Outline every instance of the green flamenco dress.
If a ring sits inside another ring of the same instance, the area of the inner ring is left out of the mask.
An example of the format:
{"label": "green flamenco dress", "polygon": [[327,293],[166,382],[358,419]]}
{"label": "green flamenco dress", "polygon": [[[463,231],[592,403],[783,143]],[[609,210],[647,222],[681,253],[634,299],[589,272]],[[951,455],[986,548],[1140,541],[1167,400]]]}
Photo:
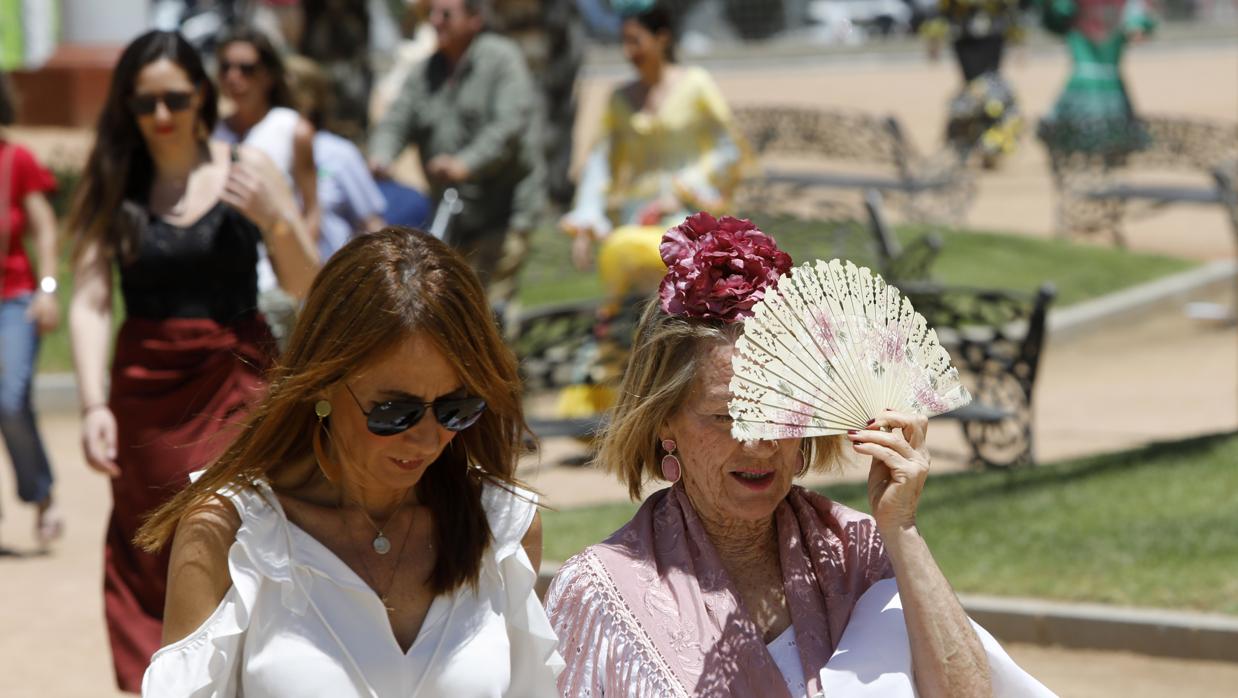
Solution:
{"label": "green flamenco dress", "polygon": [[1044,27],[1063,36],[1073,60],[1073,72],[1052,110],[1039,124],[1038,135],[1052,151],[1063,153],[1081,153],[1117,158],[1146,147],[1149,141],[1147,132],[1135,114],[1119,71],[1120,60],[1130,36],[1136,33],[1149,33],[1156,26],[1140,0],[1046,0],[1042,5]]}

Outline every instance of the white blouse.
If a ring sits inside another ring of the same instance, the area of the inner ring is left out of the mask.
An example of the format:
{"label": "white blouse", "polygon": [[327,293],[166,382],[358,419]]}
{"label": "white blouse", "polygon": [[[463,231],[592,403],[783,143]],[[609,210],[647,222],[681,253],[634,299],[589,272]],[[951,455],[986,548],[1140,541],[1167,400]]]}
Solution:
{"label": "white blouse", "polygon": [[142,695],[161,698],[195,697],[306,698],[437,696],[555,696],[557,675],[563,668],[555,636],[533,588],[537,575],[520,543],[535,515],[537,495],[518,489],[518,496],[487,484],[481,497],[494,538],[483,558],[477,591],[467,586],[434,599],[416,638],[406,654],[396,642],[383,603],[358,575],[324,545],[288,520],[273,492],[264,482],[258,491],[227,492],[243,521],[229,552],[229,567],[233,584],[213,614],[193,634],[156,652],[144,677]]}
{"label": "white blouse", "polygon": [[789,693],[794,698],[805,698],[807,694],[807,689],[802,662],[797,645],[794,625],[788,625],[787,629],[767,645],[767,649],[783,677]]}
{"label": "white blouse", "polygon": [[[896,580],[884,579],[872,585],[858,600],[834,653],[820,673],[824,696],[846,696],[850,698],[914,698],[916,694],[912,672],[910,645]],[[987,654],[992,684],[992,695],[996,698],[1057,698],[1055,694],[1016,664],[994,637],[972,620],[972,626]]]}

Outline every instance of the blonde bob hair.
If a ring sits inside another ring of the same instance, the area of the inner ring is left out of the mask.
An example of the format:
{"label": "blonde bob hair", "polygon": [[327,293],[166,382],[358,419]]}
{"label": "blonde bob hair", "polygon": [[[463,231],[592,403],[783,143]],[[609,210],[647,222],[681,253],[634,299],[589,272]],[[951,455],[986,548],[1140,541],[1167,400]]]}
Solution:
{"label": "blonde bob hair", "polygon": [[[632,500],[640,500],[645,481],[661,478],[660,462],[664,454],[658,436],[659,429],[682,405],[693,387],[707,347],[718,342],[734,343],[743,331],[742,322],[730,323],[666,314],[655,297],[647,304],[637,327],[629,360],[608,424],[601,434],[596,461],[601,468],[616,475],[626,485]],[[826,471],[837,466],[841,456],[841,436],[803,438],[800,446],[809,470]]]}

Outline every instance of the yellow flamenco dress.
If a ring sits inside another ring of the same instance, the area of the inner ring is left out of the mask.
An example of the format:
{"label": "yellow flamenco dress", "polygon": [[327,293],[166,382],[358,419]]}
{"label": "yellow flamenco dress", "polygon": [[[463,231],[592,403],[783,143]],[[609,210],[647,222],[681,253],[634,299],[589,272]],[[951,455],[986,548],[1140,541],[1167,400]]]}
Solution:
{"label": "yellow flamenco dress", "polygon": [[600,239],[596,262],[607,300],[599,314],[595,344],[583,354],[577,383],[561,391],[557,411],[563,418],[582,418],[602,413],[613,403],[615,388],[627,359],[628,337],[613,336],[612,328],[625,328],[629,323],[612,323],[616,315],[633,309],[632,298],[653,295],[666,270],[658,249],[665,230],[703,208],[718,216],[727,212],[735,186],[749,161],[748,149],[734,125],[732,114],[715,82],[704,69],[684,66],[656,111],[639,110],[632,102],[633,85],[620,86],[611,95],[602,119],[601,131],[582,172],[573,209],[563,218],[567,229],[590,230]]}

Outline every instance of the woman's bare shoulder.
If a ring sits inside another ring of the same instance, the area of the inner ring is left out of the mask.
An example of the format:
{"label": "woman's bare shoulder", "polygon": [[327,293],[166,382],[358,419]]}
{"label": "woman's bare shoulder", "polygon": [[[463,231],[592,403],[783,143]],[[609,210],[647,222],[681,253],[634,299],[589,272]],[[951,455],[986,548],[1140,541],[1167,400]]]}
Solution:
{"label": "woman's bare shoulder", "polygon": [[165,604],[163,639],[165,645],[186,637],[203,623],[221,603],[232,584],[228,563],[229,554],[241,524],[241,517],[231,502],[222,495],[216,495],[186,513],[178,525],[173,539],[168,575],[168,589]]}
{"label": "woman's bare shoulder", "polygon": [[234,504],[224,494],[216,494],[187,512],[177,527],[176,540],[180,539],[187,534],[192,537],[205,533],[229,537],[229,547],[242,522],[241,517]]}

